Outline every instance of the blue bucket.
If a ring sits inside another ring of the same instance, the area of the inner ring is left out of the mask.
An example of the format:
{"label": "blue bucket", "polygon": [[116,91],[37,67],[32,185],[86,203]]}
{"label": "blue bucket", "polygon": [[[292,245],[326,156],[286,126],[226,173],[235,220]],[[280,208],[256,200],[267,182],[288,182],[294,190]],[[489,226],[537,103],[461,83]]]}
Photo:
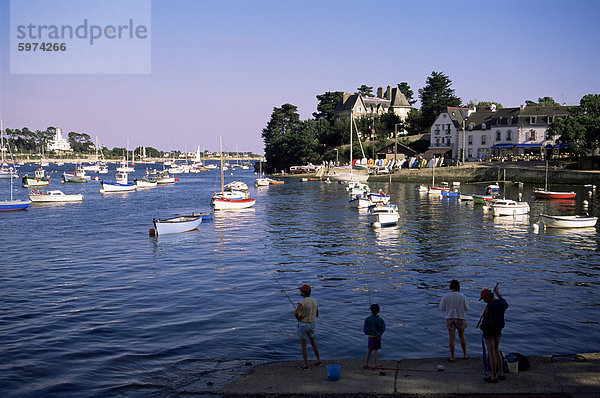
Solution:
{"label": "blue bucket", "polygon": [[336,381],[340,379],[341,367],[342,366],[338,364],[335,364],[331,365],[327,365],[327,369],[328,379],[330,381]]}

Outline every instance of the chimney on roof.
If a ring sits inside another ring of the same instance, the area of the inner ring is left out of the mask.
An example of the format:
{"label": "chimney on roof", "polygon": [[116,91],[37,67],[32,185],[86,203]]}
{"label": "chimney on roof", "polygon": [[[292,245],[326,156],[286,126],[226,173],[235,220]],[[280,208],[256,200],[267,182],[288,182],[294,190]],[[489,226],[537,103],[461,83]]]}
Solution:
{"label": "chimney on roof", "polygon": [[383,98],[384,93],[383,91],[383,87],[378,87],[377,92],[377,97],[379,98]]}
{"label": "chimney on roof", "polygon": [[522,112],[525,108],[525,105],[523,104],[520,105],[520,109]]}
{"label": "chimney on roof", "polygon": [[354,94],[344,92],[342,100],[342,103],[345,104],[351,95],[352,95]]}
{"label": "chimney on roof", "polygon": [[391,86],[388,85],[387,88],[385,95],[385,98],[389,100],[391,100]]}

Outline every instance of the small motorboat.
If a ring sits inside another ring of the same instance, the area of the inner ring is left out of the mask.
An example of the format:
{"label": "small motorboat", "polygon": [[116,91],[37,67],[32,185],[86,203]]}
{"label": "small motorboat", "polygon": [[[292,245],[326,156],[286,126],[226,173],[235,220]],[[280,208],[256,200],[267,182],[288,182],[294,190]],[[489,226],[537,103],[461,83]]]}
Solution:
{"label": "small motorboat", "polygon": [[556,216],[543,214],[540,214],[540,220],[545,227],[554,228],[586,228],[593,227],[596,225],[598,218],[589,216],[570,215],[560,216],[561,215]]}
{"label": "small motorboat", "polygon": [[34,176],[32,177],[26,174],[22,177],[22,182],[24,187],[45,186],[49,185],[50,181],[49,177],[45,175],[45,170],[41,167],[34,171]]}
{"label": "small motorboat", "polygon": [[395,204],[377,204],[370,207],[368,211],[368,218],[370,225],[376,228],[395,225],[397,224],[399,218],[398,209]]}
{"label": "small motorboat", "polygon": [[485,194],[488,195],[498,194],[500,189],[499,185],[495,184],[489,184],[485,189]]}
{"label": "small motorboat", "polygon": [[36,189],[29,194],[29,198],[32,203],[45,203],[68,202],[80,202],[84,199],[82,194],[66,194],[59,190],[51,190],[46,193],[44,193]]}
{"label": "small motorboat", "polygon": [[103,181],[101,182],[102,186],[100,190],[101,193],[114,192],[123,192],[132,191],[136,189],[136,182],[128,182],[128,174],[124,172],[117,172],[116,177],[116,181],[113,183],[107,183]]}
{"label": "small motorboat", "polygon": [[193,215],[180,216],[164,219],[153,219],[154,229],[150,229],[149,236],[158,236],[168,234],[181,233],[195,230],[203,221],[203,214],[191,214]]}
{"label": "small motorboat", "polygon": [[492,203],[491,206],[493,216],[512,216],[525,215],[529,213],[530,207],[527,202],[518,202],[513,200],[505,199],[500,199]]}

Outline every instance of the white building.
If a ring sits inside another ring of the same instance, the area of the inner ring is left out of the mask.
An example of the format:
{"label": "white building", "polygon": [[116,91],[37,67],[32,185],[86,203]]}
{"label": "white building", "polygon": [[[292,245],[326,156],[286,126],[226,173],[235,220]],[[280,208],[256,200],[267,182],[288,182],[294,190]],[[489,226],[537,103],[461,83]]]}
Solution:
{"label": "white building", "polygon": [[47,151],[73,151],[67,139],[62,137],[62,131],[59,127],[55,129],[55,134],[52,141],[47,144]]}
{"label": "white building", "polygon": [[464,151],[464,161],[471,161],[490,156],[520,156],[528,154],[539,155],[543,153],[543,149],[556,147],[556,137],[549,137],[547,131],[551,123],[557,119],[568,116],[570,107],[564,106],[538,107],[521,107],[497,109],[493,107],[477,111],[469,108],[458,108],[448,107],[446,111],[440,114],[431,128],[430,147],[427,153],[433,155],[442,155],[457,160],[462,160]]}

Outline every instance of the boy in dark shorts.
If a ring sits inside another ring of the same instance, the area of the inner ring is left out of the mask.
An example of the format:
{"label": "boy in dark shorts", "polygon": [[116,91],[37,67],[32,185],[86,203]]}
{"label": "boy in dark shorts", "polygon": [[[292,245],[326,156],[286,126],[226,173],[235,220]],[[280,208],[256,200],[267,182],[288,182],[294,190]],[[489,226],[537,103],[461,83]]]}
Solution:
{"label": "boy in dark shorts", "polygon": [[366,318],[364,323],[363,330],[366,335],[368,335],[368,349],[364,366],[365,369],[369,368],[369,360],[372,352],[374,352],[373,359],[373,368],[377,368],[378,351],[381,347],[381,337],[385,330],[385,323],[383,319],[378,316],[381,307],[377,304],[372,304],[370,308],[372,315]]}

